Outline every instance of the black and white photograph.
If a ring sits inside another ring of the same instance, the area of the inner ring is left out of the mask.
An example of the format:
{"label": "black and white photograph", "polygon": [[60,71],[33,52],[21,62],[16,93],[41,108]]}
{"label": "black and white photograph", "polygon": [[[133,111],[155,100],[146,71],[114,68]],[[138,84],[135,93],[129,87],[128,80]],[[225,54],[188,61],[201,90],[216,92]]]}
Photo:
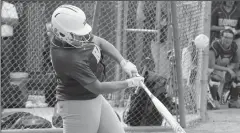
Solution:
{"label": "black and white photograph", "polygon": [[240,133],[240,123],[240,1],[102,1],[62,0],[1,0],[1,57],[1,64],[0,117],[1,121],[0,132],[5,133]]}

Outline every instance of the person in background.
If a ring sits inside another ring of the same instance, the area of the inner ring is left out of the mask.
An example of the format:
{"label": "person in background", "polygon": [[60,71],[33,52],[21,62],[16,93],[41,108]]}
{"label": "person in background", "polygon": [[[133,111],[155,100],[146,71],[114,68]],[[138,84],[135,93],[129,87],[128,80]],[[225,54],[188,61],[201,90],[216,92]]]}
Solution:
{"label": "person in background", "polygon": [[[239,54],[237,51],[238,47],[236,43],[232,40],[234,40],[234,33],[231,29],[228,29],[221,31],[220,38],[213,41],[210,47],[209,56],[209,68],[214,70],[213,71],[210,75],[209,85],[210,87],[210,91],[214,100],[216,106],[215,110],[220,108],[220,104],[219,103],[220,97],[218,91],[220,82],[224,80],[228,80],[234,84],[238,84],[239,81],[237,80],[236,75],[236,70],[239,70],[239,62],[238,58]],[[238,87],[237,87],[233,85],[230,94],[231,92],[231,99],[229,103],[229,107],[232,108],[240,108],[240,104],[238,102]],[[226,79],[222,72],[226,72],[226,75],[228,75],[228,79],[227,77]]]}
{"label": "person in background", "polygon": [[[225,29],[229,29],[233,31],[234,35],[234,40],[236,43],[238,47],[240,47],[240,13],[239,15],[240,10],[239,5],[237,1],[223,1],[223,2],[219,7],[215,8],[212,12],[212,18],[211,37],[211,41],[212,41],[217,38],[220,38],[220,32]],[[231,83],[233,82],[228,80],[223,83],[224,85],[224,90],[227,90],[227,88],[231,88],[232,87]],[[234,95],[238,95],[240,93],[240,89],[234,89],[236,90],[236,94],[230,93],[231,97],[237,97]],[[240,71],[238,70],[236,70],[237,77],[240,77]],[[240,49],[238,48],[237,53],[240,53]],[[229,77],[229,73],[226,73],[226,76]],[[232,107],[230,103],[228,107]],[[237,58],[240,59],[240,57]],[[239,88],[240,88],[240,87],[236,87]]]}
{"label": "person in background", "polygon": [[240,9],[237,1],[223,1],[223,2],[220,6],[216,8],[212,11],[211,25],[211,35],[212,41],[216,38],[220,39],[220,31],[226,29],[230,29],[234,32],[235,38],[234,38],[237,43],[238,44],[239,44],[240,32],[240,20],[239,22],[240,17],[239,13]]}

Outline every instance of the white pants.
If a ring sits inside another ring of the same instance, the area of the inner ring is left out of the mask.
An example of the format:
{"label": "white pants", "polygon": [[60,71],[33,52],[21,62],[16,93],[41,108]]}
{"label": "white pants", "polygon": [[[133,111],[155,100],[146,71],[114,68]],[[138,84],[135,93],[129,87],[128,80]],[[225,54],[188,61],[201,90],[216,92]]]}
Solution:
{"label": "white pants", "polygon": [[124,129],[122,125],[110,104],[107,101],[102,95],[100,95],[96,98],[91,100],[79,100],[59,101],[57,104],[57,113],[58,113],[62,116],[63,120],[63,133],[125,133]]}

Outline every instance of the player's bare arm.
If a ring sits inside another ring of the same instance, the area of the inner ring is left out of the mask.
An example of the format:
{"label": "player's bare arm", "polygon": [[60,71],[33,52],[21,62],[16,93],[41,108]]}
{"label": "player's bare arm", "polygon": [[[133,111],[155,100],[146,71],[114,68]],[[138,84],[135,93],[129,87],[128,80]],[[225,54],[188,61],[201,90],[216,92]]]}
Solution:
{"label": "player's bare arm", "polygon": [[89,64],[84,61],[80,60],[79,61],[77,56],[75,59],[76,59],[71,67],[70,76],[74,79],[79,83],[86,89],[95,94],[103,94],[110,93],[122,90],[129,87],[136,87],[141,85],[141,81],[142,83],[144,80],[144,78],[140,76],[136,77],[134,77],[121,81],[104,82],[100,82],[92,70]]}
{"label": "player's bare arm", "polygon": [[122,55],[120,53],[111,43],[104,39],[96,36],[94,36],[94,42],[100,47],[103,52],[104,53],[111,57],[112,58],[120,64],[122,68],[130,77],[135,76],[139,73],[138,72],[136,66],[130,62],[124,59]]}
{"label": "player's bare arm", "polygon": [[220,31],[225,29],[225,27],[223,26],[219,26],[213,25],[211,28],[212,31]]}
{"label": "player's bare arm", "polygon": [[124,59],[120,53],[111,43],[104,39],[97,36],[94,36],[94,43],[95,41],[97,45],[102,49],[103,53],[107,54],[109,56],[120,64],[120,62]]}
{"label": "player's bare arm", "polygon": [[90,91],[96,94],[106,94],[111,93],[125,89],[129,87],[133,87],[140,86],[140,82],[141,82],[145,79],[142,77],[134,77],[123,81],[119,81],[105,82],[101,82],[98,80],[95,81],[85,86],[84,87]]}

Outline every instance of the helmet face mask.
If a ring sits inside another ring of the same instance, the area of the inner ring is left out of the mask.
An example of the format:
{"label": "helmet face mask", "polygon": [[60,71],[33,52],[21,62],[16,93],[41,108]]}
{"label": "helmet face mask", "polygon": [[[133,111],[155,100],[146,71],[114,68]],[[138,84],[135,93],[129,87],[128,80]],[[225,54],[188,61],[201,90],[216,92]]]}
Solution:
{"label": "helmet face mask", "polygon": [[52,31],[56,37],[65,42],[73,46],[74,47],[80,47],[84,44],[82,43],[89,41],[91,38],[91,30],[92,30],[91,26],[86,23],[86,16],[84,12],[79,8],[71,5],[62,5],[55,10],[52,16],[51,22],[52,26]]}
{"label": "helmet face mask", "polygon": [[88,42],[91,38],[91,34],[89,33],[85,35],[81,36],[71,33],[70,33],[72,37],[72,39],[73,41],[82,43],[83,42]]}
{"label": "helmet face mask", "polygon": [[73,33],[64,33],[57,31],[56,30],[57,30],[55,27],[55,29],[53,32],[55,36],[56,37],[61,40],[76,48],[81,48],[84,44],[86,42],[90,41],[91,37],[92,37],[91,33],[85,34],[87,35],[80,36]]}
{"label": "helmet face mask", "polygon": [[71,39],[71,43],[67,43],[69,44],[76,48],[80,48],[86,44],[86,43],[83,42],[88,42],[91,38],[91,34],[90,33],[86,35],[82,36],[79,36],[72,33],[70,33],[72,37]]}

